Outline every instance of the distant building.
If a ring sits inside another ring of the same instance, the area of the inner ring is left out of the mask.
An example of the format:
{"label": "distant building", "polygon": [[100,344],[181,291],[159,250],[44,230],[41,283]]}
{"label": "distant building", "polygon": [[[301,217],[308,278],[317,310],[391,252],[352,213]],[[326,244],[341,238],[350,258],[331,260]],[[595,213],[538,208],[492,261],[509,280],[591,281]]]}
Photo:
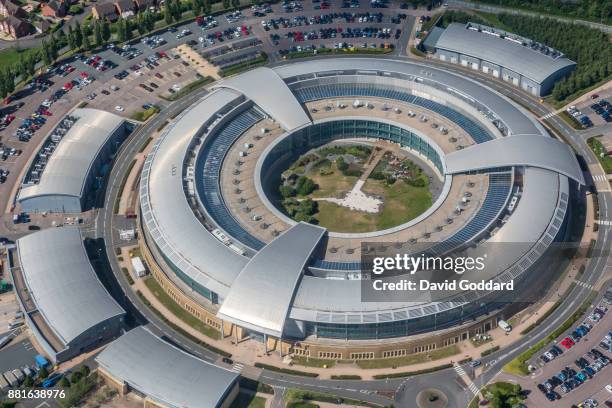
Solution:
{"label": "distant building", "polygon": [[423,47],[430,52],[434,52],[436,57],[440,60],[460,65],[489,74],[512,84],[535,96],[541,96],[549,94],[557,81],[568,75],[575,68],[576,64],[567,58],[559,51],[545,45],[523,37],[494,28],[472,23],[463,24],[452,23],[445,30],[433,29],[423,43]]}
{"label": "distant building", "polygon": [[111,22],[117,20],[118,16],[116,11],[115,4],[108,2],[110,3],[106,3],[96,4],[92,9],[92,13],[94,17],[99,20],[107,19]]}
{"label": "distant building", "polygon": [[42,15],[46,17],[53,17],[60,18],[65,16],[67,11],[65,3],[57,0],[51,0],[48,2],[43,4],[41,11]]}
{"label": "distant building", "polygon": [[22,37],[29,35],[33,31],[33,27],[30,23],[12,15],[9,15],[3,19],[0,23],[0,30],[12,37],[16,39]]}
{"label": "distant building", "polygon": [[155,6],[155,1],[153,0],[135,0],[135,3],[138,11],[145,11],[145,10]]}
{"label": "distant building", "polygon": [[9,0],[0,0],[0,15],[5,17],[12,16],[16,17],[21,18],[25,17],[26,15],[25,11],[17,4]]}
{"label": "distant building", "polygon": [[135,7],[135,3],[131,0],[118,0],[113,4],[115,5],[116,13],[122,17],[122,18],[127,19],[132,18],[134,15]]}

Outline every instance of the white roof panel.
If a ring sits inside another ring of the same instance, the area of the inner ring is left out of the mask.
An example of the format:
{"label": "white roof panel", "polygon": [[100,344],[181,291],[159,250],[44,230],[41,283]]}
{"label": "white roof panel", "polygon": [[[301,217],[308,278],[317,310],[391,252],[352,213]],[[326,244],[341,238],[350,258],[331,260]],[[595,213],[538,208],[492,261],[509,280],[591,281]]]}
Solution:
{"label": "white roof panel", "polygon": [[125,382],[135,389],[164,406],[175,408],[209,408],[220,407],[238,378],[238,374],[204,361],[181,350],[157,337],[140,325],[117,339],[96,357],[96,362],[114,377]]}
{"label": "white roof panel", "polygon": [[16,240],[21,269],[29,292],[42,316],[63,343],[67,345],[81,334],[97,324],[116,316],[125,314],[125,312],[108,293],[97,277],[88,259],[78,227],[63,227],[43,230]]}

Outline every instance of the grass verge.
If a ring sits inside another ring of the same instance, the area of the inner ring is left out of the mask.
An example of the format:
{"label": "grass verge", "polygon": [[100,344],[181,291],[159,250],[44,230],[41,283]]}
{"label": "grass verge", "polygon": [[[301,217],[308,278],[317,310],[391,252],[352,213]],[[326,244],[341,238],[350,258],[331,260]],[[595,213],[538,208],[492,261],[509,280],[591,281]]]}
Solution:
{"label": "grass verge", "polygon": [[563,120],[574,129],[579,130],[584,129],[584,128],[577,119],[572,116],[567,112],[563,111],[559,113],[559,117]]}
{"label": "grass verge", "polygon": [[183,329],[175,324],[169,321],[158,309],[156,309],[142,293],[140,290],[136,290],[137,295],[144,304],[166,324],[179,333],[191,341],[208,349],[211,351],[224,357],[231,357],[231,354],[215,347],[195,337],[188,332]]}
{"label": "grass verge", "polygon": [[606,153],[608,153],[599,139],[603,135],[599,135],[590,138],[586,141],[588,145],[598,159],[607,175],[612,173],[612,156]]}
{"label": "grass verge", "polygon": [[460,353],[460,348],[456,345],[451,345],[453,346],[446,347],[425,353],[414,354],[403,357],[378,359],[366,360],[361,360],[357,361],[357,364],[360,368],[365,369],[392,368],[432,361],[452,356]]}
{"label": "grass verge", "polygon": [[319,375],[316,373],[305,372],[291,369],[283,368],[257,362],[254,367],[256,367],[286,374],[291,375],[316,378]]}
{"label": "grass verge", "polygon": [[156,298],[161,303],[174,315],[194,329],[211,338],[217,340],[220,338],[219,332],[213,328],[207,325],[184,309],[167,294],[153,277],[148,277],[144,282],[147,287]]}
{"label": "grass verge", "polygon": [[370,403],[354,399],[346,398],[326,393],[299,390],[295,389],[289,389],[284,399],[287,407],[293,406],[294,407],[299,407],[310,406],[308,405],[298,405],[301,404],[308,404],[312,401],[325,402],[341,405],[352,405],[376,408],[381,406],[379,405]]}
{"label": "grass verge", "polygon": [[261,397],[256,396],[251,394],[240,392],[230,406],[230,408],[265,408],[266,399]]}
{"label": "grass verge", "polygon": [[188,84],[183,87],[178,91],[174,93],[169,96],[159,95],[162,99],[169,101],[175,101],[187,95],[209,83],[213,81],[211,77],[205,77],[196,80]]}
{"label": "grass verge", "polygon": [[295,356],[297,357],[293,357],[292,362],[296,364],[308,367],[329,368],[333,367],[335,365],[335,361],[333,360],[313,358],[308,358],[300,356]]}
{"label": "grass verge", "polygon": [[136,159],[134,159],[130,164],[120,185],[116,199],[113,208],[113,212],[114,214],[118,214],[119,210],[120,201],[123,190],[124,190],[127,179],[133,168],[136,163]]}
{"label": "grass verge", "polygon": [[360,380],[362,379],[361,376],[357,375],[333,375],[332,374],[331,379],[338,380]]}
{"label": "grass verge", "polygon": [[318,48],[315,54],[314,50],[296,51],[285,54],[284,59],[295,59],[304,58],[322,55],[378,55],[391,53],[394,48],[365,48],[356,47],[352,48],[343,48],[339,49],[323,48]]}
{"label": "grass verge", "polygon": [[430,373],[445,369],[452,368],[454,364],[447,363],[449,364],[445,364],[438,366],[432,367],[425,369],[408,372],[403,372],[393,373],[374,375],[373,377],[376,379],[398,378],[409,377],[417,375]]}
{"label": "grass verge", "polygon": [[126,267],[122,267],[121,269],[129,284],[129,285],[133,285],[134,283],[134,281],[129,271]]}
{"label": "grass verge", "polygon": [[133,119],[142,122],[144,122],[154,115],[160,111],[159,107],[155,106],[153,106],[145,110],[136,112],[130,117]]}
{"label": "grass verge", "polygon": [[584,314],[595,297],[598,293],[592,291],[581,305],[569,318],[546,337],[508,363],[504,368],[506,372],[517,375],[524,376],[529,374],[527,362],[531,357],[542,349],[553,340],[562,334],[574,324]]}
{"label": "grass verge", "polygon": [[265,64],[267,63],[268,59],[267,55],[264,52],[257,57],[253,59],[239,63],[231,65],[221,70],[219,74],[223,77],[234,75],[248,70]]}

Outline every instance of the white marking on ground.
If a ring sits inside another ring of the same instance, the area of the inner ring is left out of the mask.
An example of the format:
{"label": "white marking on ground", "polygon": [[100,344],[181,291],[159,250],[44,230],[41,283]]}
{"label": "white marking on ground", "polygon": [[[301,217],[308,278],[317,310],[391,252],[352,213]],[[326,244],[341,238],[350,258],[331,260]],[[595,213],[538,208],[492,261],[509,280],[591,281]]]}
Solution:
{"label": "white marking on ground", "polygon": [[345,197],[341,199],[329,197],[327,198],[317,198],[316,201],[326,201],[334,203],[352,210],[370,213],[378,213],[383,203],[381,199],[364,193],[361,189],[365,182],[364,180],[358,180],[352,189]]}

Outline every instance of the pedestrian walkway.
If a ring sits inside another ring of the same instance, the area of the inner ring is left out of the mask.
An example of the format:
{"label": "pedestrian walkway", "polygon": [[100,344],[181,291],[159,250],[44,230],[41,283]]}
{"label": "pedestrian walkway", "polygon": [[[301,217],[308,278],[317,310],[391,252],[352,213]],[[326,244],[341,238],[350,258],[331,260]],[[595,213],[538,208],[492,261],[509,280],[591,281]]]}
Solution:
{"label": "pedestrian walkway", "polygon": [[604,182],[608,180],[606,175],[603,175],[599,174],[601,175],[595,175],[593,176],[594,180],[599,181],[604,181]]}
{"label": "pedestrian walkway", "polygon": [[231,369],[231,371],[233,371],[240,374],[242,371],[244,367],[244,365],[240,363],[234,363]]}
{"label": "pedestrian walkway", "polygon": [[542,120],[546,120],[551,118],[557,115],[558,113],[557,111],[553,111],[539,118]]}
{"label": "pedestrian walkway", "polygon": [[478,387],[473,383],[466,372],[460,364],[454,363],[454,369],[455,371],[467,385],[469,390],[473,393],[472,394],[476,395],[480,392],[479,391]]}

